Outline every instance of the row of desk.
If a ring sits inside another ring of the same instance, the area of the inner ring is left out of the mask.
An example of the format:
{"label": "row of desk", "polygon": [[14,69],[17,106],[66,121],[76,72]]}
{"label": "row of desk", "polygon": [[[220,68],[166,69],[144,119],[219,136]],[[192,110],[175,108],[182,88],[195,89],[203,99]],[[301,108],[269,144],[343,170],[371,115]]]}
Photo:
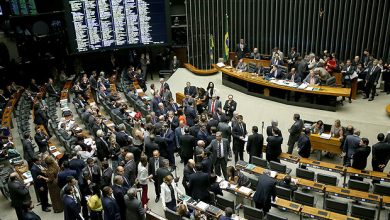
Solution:
{"label": "row of desk", "polygon": [[[334,186],[327,185],[309,180],[304,179],[295,177],[292,177],[298,186],[311,190],[324,193],[324,201],[327,195],[331,195],[344,198],[358,201],[371,203],[380,205],[380,206],[384,205],[390,207],[390,196],[383,196],[371,193]],[[252,174],[259,175],[263,174],[265,169],[261,167],[255,166],[251,164],[250,166],[243,166],[247,162],[239,161],[236,166],[239,169]],[[274,178],[277,180],[283,180],[286,174],[277,173]]]}
{"label": "row of desk", "polygon": [[2,128],[8,128],[10,131],[10,133],[13,126],[12,125],[12,114],[15,108],[16,103],[18,102],[20,98],[24,91],[24,89],[21,89],[13,95],[8,101],[3,111],[2,120],[1,124]]}
{"label": "row of desk", "polygon": [[282,154],[278,157],[282,160],[293,163],[297,164],[297,163],[311,167],[328,171],[333,172],[339,173],[344,175],[344,186],[346,183],[346,175],[355,176],[370,179],[388,182],[390,182],[390,174],[389,174],[382,172],[366,170],[359,170],[351,167],[347,167],[340,165],[339,165],[332,163],[315,160],[310,159],[308,158],[304,158],[285,153],[280,153]]}

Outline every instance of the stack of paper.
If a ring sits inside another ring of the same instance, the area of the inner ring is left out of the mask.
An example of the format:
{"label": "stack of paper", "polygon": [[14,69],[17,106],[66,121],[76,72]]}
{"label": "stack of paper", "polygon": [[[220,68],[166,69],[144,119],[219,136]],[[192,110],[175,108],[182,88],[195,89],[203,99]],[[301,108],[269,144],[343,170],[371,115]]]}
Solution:
{"label": "stack of paper", "polygon": [[305,90],[307,90],[312,91],[313,89],[313,87],[306,87]]}
{"label": "stack of paper", "polygon": [[201,210],[204,211],[208,208],[209,205],[206,203],[201,201],[197,203],[196,207]]}
{"label": "stack of paper", "polygon": [[303,83],[297,88],[300,89],[305,89],[308,85],[304,83]]}
{"label": "stack of paper", "polygon": [[227,189],[229,185],[228,181],[224,180],[220,182],[219,185],[221,189]]}
{"label": "stack of paper", "polygon": [[331,134],[327,134],[323,133],[320,135],[320,138],[326,139],[330,139],[331,138]]}
{"label": "stack of paper", "polygon": [[237,190],[241,193],[247,195],[251,194],[253,191],[253,190],[247,187],[242,186]]}
{"label": "stack of paper", "polygon": [[277,174],[277,172],[275,171],[270,171],[270,176],[273,178],[275,178]]}
{"label": "stack of paper", "polygon": [[56,157],[61,154],[59,151],[56,151],[52,153],[54,157]]}

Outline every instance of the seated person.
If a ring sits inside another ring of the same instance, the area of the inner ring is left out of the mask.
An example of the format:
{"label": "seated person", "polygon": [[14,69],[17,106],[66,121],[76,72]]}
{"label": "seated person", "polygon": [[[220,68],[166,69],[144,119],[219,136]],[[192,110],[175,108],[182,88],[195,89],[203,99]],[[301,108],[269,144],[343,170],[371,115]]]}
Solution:
{"label": "seated person", "polygon": [[313,69],[311,69],[309,73],[309,75],[307,75],[307,76],[303,81],[303,82],[308,84],[311,85],[319,85],[319,79],[317,75],[316,76]]}
{"label": "seated person", "polygon": [[271,66],[275,66],[284,65],[284,63],[282,59],[280,57],[279,53],[275,53],[272,58],[271,61]]}
{"label": "seated person", "polygon": [[269,74],[268,75],[269,78],[283,79],[284,75],[284,74],[279,68],[277,65],[274,65],[271,70]]}
{"label": "seated person", "polygon": [[321,62],[319,62],[318,67],[314,69],[315,75],[317,75],[319,77],[320,81],[322,84],[326,84],[327,78],[328,80],[331,76],[325,68],[323,68],[323,63]]}
{"label": "seated person", "polygon": [[283,179],[283,180],[278,183],[278,185],[284,188],[292,190],[291,191],[291,193],[292,193],[298,189],[298,187],[294,184],[291,183],[291,177],[290,175],[286,175]]}
{"label": "seated person", "polygon": [[240,186],[250,187],[251,183],[248,177],[243,174],[240,170],[234,169],[236,168],[232,166],[228,166],[230,167],[227,167],[227,171],[228,179],[229,183],[232,184]]}
{"label": "seated person", "polygon": [[186,218],[190,218],[191,214],[187,206],[188,205],[186,205],[182,203],[178,204],[178,205],[176,209],[176,212],[181,218],[186,217]]}
{"label": "seated person", "polygon": [[247,64],[242,60],[244,59],[240,59],[236,67],[236,70],[239,71],[246,72],[247,70]]}
{"label": "seated person", "polygon": [[265,69],[261,63],[258,63],[254,72],[259,76],[262,76],[266,74],[268,70],[266,67]]}
{"label": "seated person", "polygon": [[220,217],[219,220],[233,220],[232,216],[233,214],[233,209],[229,207],[225,208],[225,215]]}
{"label": "seated person", "polygon": [[252,54],[251,52],[250,57],[251,59],[260,60],[260,53],[258,52],[258,48],[254,48]]}
{"label": "seated person", "polygon": [[285,78],[285,80],[297,83],[301,83],[302,81],[301,76],[297,73],[295,68],[293,68],[289,71],[291,72],[287,74]]}
{"label": "seated person", "polygon": [[319,120],[311,126],[311,132],[314,134],[322,134],[324,131],[324,124],[322,120]]}
{"label": "seated person", "polygon": [[223,196],[223,193],[221,188],[220,187],[218,182],[217,181],[217,175],[215,173],[211,173],[210,176],[210,192],[212,192],[216,195],[220,195]]}
{"label": "seated person", "polygon": [[189,81],[188,83],[187,81],[186,86],[184,89],[184,95],[186,96],[188,95],[192,97],[193,98],[195,98],[197,95],[197,89],[194,85],[193,87]]}

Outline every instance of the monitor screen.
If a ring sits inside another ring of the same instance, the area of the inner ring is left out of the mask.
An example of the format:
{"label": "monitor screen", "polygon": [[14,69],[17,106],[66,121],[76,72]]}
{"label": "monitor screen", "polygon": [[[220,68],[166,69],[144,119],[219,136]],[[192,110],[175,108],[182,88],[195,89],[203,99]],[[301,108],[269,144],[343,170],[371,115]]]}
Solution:
{"label": "monitor screen", "polygon": [[73,53],[77,53],[84,52],[107,49],[115,49],[133,46],[152,45],[157,45],[169,43],[167,11],[168,7],[167,0],[65,0],[64,6],[67,19],[67,27],[69,36],[70,48]]}

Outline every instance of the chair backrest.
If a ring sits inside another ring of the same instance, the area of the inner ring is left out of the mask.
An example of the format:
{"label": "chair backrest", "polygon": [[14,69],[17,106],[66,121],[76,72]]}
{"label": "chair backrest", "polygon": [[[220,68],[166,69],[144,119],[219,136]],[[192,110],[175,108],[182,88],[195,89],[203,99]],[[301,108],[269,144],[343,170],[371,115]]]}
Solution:
{"label": "chair backrest", "polygon": [[258,182],[258,177],[248,176],[248,178],[251,183],[250,187],[252,190],[256,190]]}
{"label": "chair backrest", "polygon": [[266,159],[265,161],[265,159],[254,156],[252,156],[252,163],[257,166],[265,168],[268,168],[268,164]]}
{"label": "chair backrest", "polygon": [[164,212],[165,215],[165,219],[166,218],[169,220],[180,220],[181,218],[177,213],[167,208]]}
{"label": "chair backrest", "polygon": [[258,209],[245,205],[243,205],[243,208],[244,218],[248,220],[260,220],[264,218],[264,214],[262,210]]}
{"label": "chair backrest", "polygon": [[252,62],[249,62],[248,67],[248,72],[253,73],[256,71],[256,64]]}
{"label": "chair backrest", "polygon": [[209,190],[210,198],[210,203],[211,205],[215,205],[216,201],[215,193],[210,191]]}
{"label": "chair backrest", "polygon": [[390,186],[383,185],[381,184],[375,183],[374,186],[374,190],[372,191],[376,194],[387,196],[390,196]]}
{"label": "chair backrest", "polygon": [[337,184],[337,177],[332,175],[322,174],[323,173],[318,173],[317,176],[317,182],[322,183],[327,185],[331,185],[336,186]]}
{"label": "chair backrest", "polygon": [[277,215],[273,213],[268,212],[265,218],[267,220],[288,220],[288,218]]}
{"label": "chair backrest", "polygon": [[300,168],[296,168],[296,176],[299,178],[301,178],[309,180],[314,181],[315,176],[315,172],[310,170]]}
{"label": "chair backrest", "polygon": [[336,83],[336,77],[334,76],[331,77],[326,80],[326,85],[329,86],[334,86]]}
{"label": "chair backrest", "polygon": [[283,199],[290,200],[291,200],[291,190],[280,186],[276,186],[276,195],[281,198]]}
{"label": "chair backrest", "polygon": [[286,165],[273,161],[271,161],[270,164],[270,169],[279,173],[286,173],[287,169]]}
{"label": "chair backrest", "polygon": [[234,200],[227,199],[222,196],[218,195],[216,197],[216,206],[221,209],[224,210],[225,210],[226,207],[229,207],[233,209],[231,210],[235,210]]}
{"label": "chair backrest", "polygon": [[350,179],[348,182],[348,188],[361,191],[368,192],[370,187],[370,183],[369,183],[362,181]]}
{"label": "chair backrest", "polygon": [[333,199],[326,199],[326,205],[325,203],[326,210],[333,212],[339,213],[340,214],[347,215],[348,208],[348,204],[347,202],[337,201]]}
{"label": "chair backrest", "polygon": [[376,210],[372,208],[362,206],[358,205],[352,205],[351,214],[352,217],[357,217],[357,218],[373,220],[376,218]]}
{"label": "chair backrest", "polygon": [[295,202],[299,203],[303,205],[314,206],[314,196],[312,195],[301,192],[295,191],[294,194],[294,202]]}

